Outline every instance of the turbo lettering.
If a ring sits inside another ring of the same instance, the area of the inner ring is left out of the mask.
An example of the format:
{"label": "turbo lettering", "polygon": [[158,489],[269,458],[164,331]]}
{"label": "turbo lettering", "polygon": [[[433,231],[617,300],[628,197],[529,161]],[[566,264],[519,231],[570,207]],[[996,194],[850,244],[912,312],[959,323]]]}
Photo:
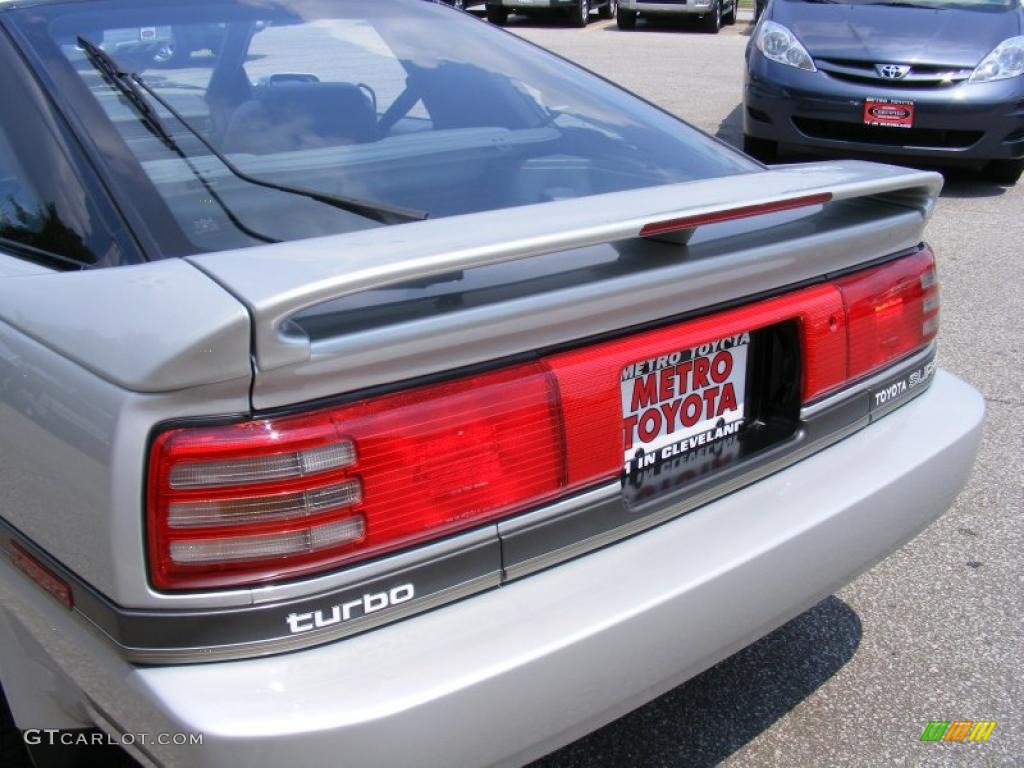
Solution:
{"label": "turbo lettering", "polygon": [[354,600],[334,605],[329,608],[303,613],[290,613],[285,619],[290,632],[294,634],[327,627],[376,612],[405,602],[415,597],[415,588],[413,584],[404,584],[378,593],[367,593]]}

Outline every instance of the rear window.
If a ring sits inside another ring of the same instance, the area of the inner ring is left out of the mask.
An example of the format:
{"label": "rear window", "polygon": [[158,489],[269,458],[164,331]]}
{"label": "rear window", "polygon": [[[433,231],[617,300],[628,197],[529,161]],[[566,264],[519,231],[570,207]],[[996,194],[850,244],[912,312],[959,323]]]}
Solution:
{"label": "rear window", "polygon": [[[377,206],[415,217],[442,217],[744,172],[757,168],[750,161],[674,118],[594,76],[486,24],[442,6],[409,0],[212,3],[146,1],[39,6],[19,21],[49,67],[73,71],[82,91],[65,97],[95,99],[197,252],[377,227],[404,219],[374,214]],[[178,118],[150,94],[143,95],[173,139],[173,145],[141,120],[138,108],[99,73],[76,41],[79,34],[102,49],[172,107]],[[330,204],[328,196],[364,202],[367,208]],[[253,181],[316,192],[307,196]],[[243,175],[243,179],[216,156],[218,151]]]}

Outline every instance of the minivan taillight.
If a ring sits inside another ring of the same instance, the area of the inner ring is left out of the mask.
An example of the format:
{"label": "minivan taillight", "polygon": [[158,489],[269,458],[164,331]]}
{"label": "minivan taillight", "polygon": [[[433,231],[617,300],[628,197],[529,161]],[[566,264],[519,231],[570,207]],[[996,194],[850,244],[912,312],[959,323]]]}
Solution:
{"label": "minivan taillight", "polygon": [[750,331],[785,325],[795,329],[793,347],[799,358],[790,375],[799,378],[799,402],[812,402],[926,347],[937,333],[938,293],[931,250],[924,248],[914,254],[836,279],[700,318],[544,356],[536,361],[295,415],[271,416],[225,426],[183,426],[159,433],[151,449],[147,501],[150,572],[153,584],[160,590],[239,586],[312,574],[451,534],[621,476],[623,464],[621,373],[632,363]]}
{"label": "minivan taillight", "polygon": [[210,587],[262,582],[305,574],[439,537],[552,498],[567,491],[566,455],[555,378],[543,363],[531,363],[301,415],[262,419],[235,425],[175,428],[158,436],[151,453],[149,500],[150,555],[153,584],[162,589]]}

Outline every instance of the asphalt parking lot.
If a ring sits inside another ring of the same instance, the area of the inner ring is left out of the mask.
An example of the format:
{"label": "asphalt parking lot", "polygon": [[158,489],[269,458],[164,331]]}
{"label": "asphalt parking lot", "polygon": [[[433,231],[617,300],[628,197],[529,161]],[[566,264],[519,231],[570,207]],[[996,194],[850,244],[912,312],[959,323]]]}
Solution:
{"label": "asphalt parking lot", "polygon": [[[537,763],[544,768],[576,766],[695,766],[725,763],[733,766],[1020,765],[1024,759],[1021,701],[1024,696],[1024,576],[1021,513],[1024,508],[1024,344],[1021,340],[1024,295],[1020,275],[1021,243],[1024,239],[1024,182],[1009,190],[961,172],[950,176],[927,237],[937,252],[943,300],[939,363],[979,388],[988,403],[988,420],[981,452],[970,485],[944,517],[899,552],[805,614],[688,683]],[[744,19],[713,37],[690,26],[646,26],[625,33],[597,18],[583,31],[516,17],[510,30],[606,76],[725,141],[739,146],[743,56],[751,26]],[[921,743],[920,736],[930,720],[998,720],[988,743]]]}

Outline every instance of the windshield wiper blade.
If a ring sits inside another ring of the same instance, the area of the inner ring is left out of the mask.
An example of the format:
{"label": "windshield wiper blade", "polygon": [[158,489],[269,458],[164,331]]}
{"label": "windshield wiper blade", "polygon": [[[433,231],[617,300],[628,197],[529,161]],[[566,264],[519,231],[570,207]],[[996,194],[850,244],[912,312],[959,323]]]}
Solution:
{"label": "windshield wiper blade", "polygon": [[176,142],[130,77],[129,73],[123,70],[113,58],[94,43],[83,36],[77,36],[77,43],[92,66],[113,86],[125,97],[138,114],[145,127],[171,149],[175,149]]}
{"label": "windshield wiper blade", "polygon": [[304,196],[321,203],[359,215],[386,224],[402,223],[425,220],[430,216],[427,212],[337,195],[297,186],[279,183],[253,176],[240,169],[208,140],[199,130],[195,128],[165,99],[158,93],[137,73],[123,71],[111,57],[92,43],[80,36],[78,40],[93,64],[102,73],[109,76],[138,109],[137,99],[141,103],[140,114],[152,123],[146,123],[171,148],[181,155],[181,151],[139,90],[143,91],[162,106],[183,126],[234,176],[248,183],[286,193]]}
{"label": "windshield wiper blade", "polygon": [[132,78],[151,97],[158,102],[180,123],[205,146],[208,151],[234,176],[249,183],[282,192],[304,196],[319,202],[366,217],[385,224],[403,223],[428,219],[429,214],[422,211],[323,192],[309,188],[280,183],[253,176],[240,169],[184,118],[181,114],[138,75],[133,73]]}
{"label": "windshield wiper blade", "polygon": [[275,243],[279,241],[262,234],[245,225],[225,203],[217,192],[193,163],[164,125],[138,87],[137,76],[122,69],[118,63],[107,53],[86,37],[79,35],[76,41],[90,63],[112,86],[118,90],[135,110],[144,126],[182,159],[224,213],[228,220],[241,231],[255,239],[267,243]]}

